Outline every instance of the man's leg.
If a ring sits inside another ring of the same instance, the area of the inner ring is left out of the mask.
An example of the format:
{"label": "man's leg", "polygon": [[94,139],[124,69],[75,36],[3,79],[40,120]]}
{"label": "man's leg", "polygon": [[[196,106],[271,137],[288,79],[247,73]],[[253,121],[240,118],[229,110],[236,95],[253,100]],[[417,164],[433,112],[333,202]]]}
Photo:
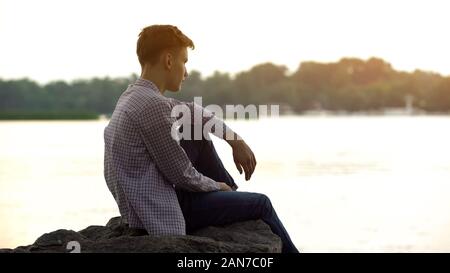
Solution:
{"label": "man's leg", "polygon": [[[272,231],[281,238],[283,244],[282,253],[299,253],[278,217],[268,197],[262,194],[245,192],[214,192],[198,193],[182,191],[177,191],[178,198],[186,221],[187,233],[203,227],[214,225],[219,226],[241,221],[261,219],[269,225]],[[234,181],[224,167],[214,147],[212,141],[204,140],[189,141],[181,139],[180,144],[184,149],[191,160],[194,166],[198,171],[214,180],[224,182],[231,186],[235,185]]]}
{"label": "man's leg", "polygon": [[203,139],[204,140],[180,140],[180,146],[183,148],[190,159],[195,169],[204,175],[218,182],[223,182],[227,184],[233,188],[238,188],[234,181],[232,177],[225,168],[223,164],[216,151],[212,141]]}
{"label": "man's leg", "polygon": [[207,193],[188,192],[178,193],[184,195],[180,203],[186,222],[186,228],[188,233],[207,226],[219,226],[241,221],[261,219],[270,226],[272,232],[280,237],[282,242],[282,253],[298,253],[298,251],[277,215],[268,197],[263,194],[246,192],[219,192],[205,192]]}

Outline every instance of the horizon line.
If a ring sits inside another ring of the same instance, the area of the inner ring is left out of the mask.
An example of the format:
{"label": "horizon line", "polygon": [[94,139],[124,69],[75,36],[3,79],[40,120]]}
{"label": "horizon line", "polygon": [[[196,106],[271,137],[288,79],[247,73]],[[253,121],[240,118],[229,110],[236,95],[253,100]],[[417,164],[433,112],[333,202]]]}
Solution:
{"label": "horizon line", "polygon": [[[393,66],[392,63],[383,58],[375,56],[364,58],[348,56],[344,56],[334,61],[325,61],[307,60],[301,61],[295,70],[290,69],[288,65],[284,64],[279,64],[271,61],[267,61],[255,64],[248,68],[235,72],[223,71],[216,69],[207,74],[197,69],[191,69],[188,73],[196,72],[200,74],[200,79],[205,80],[213,76],[217,73],[225,75],[228,74],[233,81],[238,74],[251,71],[255,67],[266,64],[272,64],[276,66],[285,67],[286,71],[285,75],[289,77],[293,75],[300,67],[304,63],[333,64],[337,63],[345,59],[354,59],[366,62],[371,59],[379,59],[390,65],[393,70],[397,72],[409,73],[413,73],[417,71],[432,74],[446,78],[446,77],[450,77],[450,74],[446,74],[438,71],[419,68],[409,69],[398,69]],[[45,81],[36,80],[28,76],[15,77],[11,78],[5,78],[0,75],[0,81],[14,81],[27,80],[38,83],[40,85],[45,85],[56,82],[61,82],[72,83],[76,81],[111,78],[112,79],[120,79],[132,77],[135,74],[138,78],[139,72],[130,72],[128,76],[120,75],[96,75],[88,77],[73,77],[69,79],[52,79]]]}

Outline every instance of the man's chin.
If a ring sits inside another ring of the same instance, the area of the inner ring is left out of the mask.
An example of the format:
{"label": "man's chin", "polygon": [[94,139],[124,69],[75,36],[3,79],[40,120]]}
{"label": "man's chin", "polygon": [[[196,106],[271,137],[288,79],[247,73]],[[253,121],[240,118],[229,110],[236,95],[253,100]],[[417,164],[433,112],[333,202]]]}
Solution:
{"label": "man's chin", "polygon": [[182,87],[181,83],[177,88],[172,88],[174,89],[170,91],[174,92],[179,92],[181,89],[181,85]]}
{"label": "man's chin", "polygon": [[182,89],[180,88],[176,89],[168,89],[168,91],[172,92],[176,92],[175,93],[180,91]]}

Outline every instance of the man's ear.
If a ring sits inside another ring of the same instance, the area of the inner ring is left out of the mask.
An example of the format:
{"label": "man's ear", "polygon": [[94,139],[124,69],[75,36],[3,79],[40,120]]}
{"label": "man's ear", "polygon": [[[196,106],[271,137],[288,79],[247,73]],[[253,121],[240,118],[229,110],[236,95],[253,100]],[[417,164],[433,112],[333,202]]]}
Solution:
{"label": "man's ear", "polygon": [[173,63],[173,56],[170,52],[166,52],[163,54],[164,62],[164,67],[168,69],[169,70],[171,70]]}

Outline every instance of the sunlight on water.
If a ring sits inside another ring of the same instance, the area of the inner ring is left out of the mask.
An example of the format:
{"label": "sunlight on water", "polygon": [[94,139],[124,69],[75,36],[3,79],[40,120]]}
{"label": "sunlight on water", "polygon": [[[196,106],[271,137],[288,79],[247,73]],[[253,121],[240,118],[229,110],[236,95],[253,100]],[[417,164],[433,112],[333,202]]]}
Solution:
{"label": "sunlight on water", "polygon": [[[244,137],[255,153],[258,164],[251,181],[244,181],[234,166],[230,149],[225,142],[214,139],[218,151],[228,169],[238,183],[241,191],[255,191],[268,195],[296,245],[304,252],[381,252],[450,251],[450,178],[450,144],[450,117],[285,117],[280,119],[266,119],[258,121],[236,121],[227,123]],[[0,127],[0,248],[31,244],[42,234],[61,228],[79,230],[94,224],[103,225],[112,217],[118,215],[116,205],[103,180],[103,130],[107,121],[36,121],[11,122],[1,121]]]}

